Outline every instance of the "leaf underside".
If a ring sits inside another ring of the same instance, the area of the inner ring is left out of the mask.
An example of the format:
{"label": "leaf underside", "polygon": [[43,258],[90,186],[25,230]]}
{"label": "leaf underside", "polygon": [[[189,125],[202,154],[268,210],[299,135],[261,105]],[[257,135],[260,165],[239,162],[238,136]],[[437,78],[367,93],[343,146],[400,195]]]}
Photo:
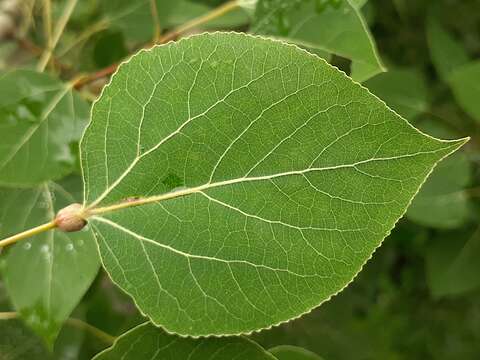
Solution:
{"label": "leaf underside", "polygon": [[93,360],[114,360],[121,359],[126,360],[149,359],[176,360],[200,359],[217,360],[231,359],[240,360],[275,360],[275,357],[268,353],[257,344],[252,341],[242,337],[224,338],[213,338],[197,340],[186,338],[182,338],[168,334],[149,323],[145,323],[131,330],[119,337],[113,346],[96,356]]}
{"label": "leaf underside", "polygon": [[308,312],[340,291],[350,282],[404,213],[412,198],[438,161],[460,147],[466,140],[441,141],[422,134],[393,112],[379,99],[322,60],[296,47],[276,41],[234,33],[216,33],[196,36],[141,52],[121,67],[94,107],[92,117],[81,144],[86,206],[96,209],[122,202],[131,197],[145,198],[145,205],[102,214],[91,218],[104,266],[114,281],[133,298],[141,311],[169,332],[194,336],[239,334],[270,327]]}

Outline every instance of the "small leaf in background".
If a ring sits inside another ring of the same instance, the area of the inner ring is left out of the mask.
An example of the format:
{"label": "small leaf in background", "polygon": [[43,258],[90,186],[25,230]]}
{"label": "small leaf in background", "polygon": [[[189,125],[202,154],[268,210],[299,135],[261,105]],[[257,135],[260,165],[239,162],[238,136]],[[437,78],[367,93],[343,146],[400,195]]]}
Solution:
{"label": "small leaf in background", "polygon": [[79,140],[89,117],[89,105],[75,94],[69,85],[63,83],[49,75],[28,70],[16,70],[2,74],[0,78],[0,133],[2,137],[0,144],[0,186],[21,187],[38,185],[48,180],[58,179],[72,172],[77,161],[77,152],[72,145]]}
{"label": "small leaf in background", "polygon": [[[94,279],[99,269],[99,262],[96,245],[90,230],[74,233],[50,232],[37,235],[30,240],[14,245],[3,254],[5,264],[3,275],[7,292],[15,308],[28,326],[45,339],[48,345],[52,346],[64,322],[78,303]],[[57,184],[52,183],[31,189],[0,189],[0,211],[1,219],[0,238],[49,221],[53,218],[56,211],[76,201],[71,192],[77,196],[82,187],[79,179],[71,177]]]}
{"label": "small leaf in background", "polygon": [[20,320],[0,320],[0,359],[5,360],[68,360],[79,359],[80,348],[84,339],[84,332],[71,326],[64,327],[60,333],[53,352],[48,349],[40,338],[23,324]]}
{"label": "small leaf in background", "polygon": [[[103,10],[109,21],[112,28],[123,32],[127,40],[142,42],[151,41],[153,36],[154,22],[152,15],[151,0],[140,0],[136,1],[126,0],[109,0],[101,3]],[[168,0],[156,0],[159,20],[163,30],[183,24],[188,21],[205,14],[213,8],[204,1],[198,1],[178,0],[174,1]],[[246,13],[240,8],[208,23],[203,26],[208,29],[236,27],[247,24],[249,19]]]}
{"label": "small leaf in background", "polygon": [[427,25],[427,39],[432,61],[438,74],[444,81],[449,82],[449,79],[452,72],[459,67],[469,62],[469,57],[464,46],[447,31],[440,23],[438,19],[431,14],[428,18]]}
{"label": "small leaf in background", "polygon": [[463,231],[449,232],[435,236],[431,240],[427,254],[427,278],[428,284],[433,296],[437,298],[447,296],[459,295],[466,292],[470,292],[480,287],[480,263],[478,259],[480,258],[480,232],[478,228],[472,234],[472,231]]}
{"label": "small leaf in background", "polygon": [[421,72],[410,69],[392,69],[387,72],[378,75],[364,83],[371,91],[387,103],[387,105],[397,112],[406,119],[411,121],[417,116],[427,111],[429,106],[428,99],[428,92],[424,77]]}
{"label": "small leaf in background", "polygon": [[[464,152],[458,152],[438,165],[434,170],[432,174],[427,180],[419,193],[413,201],[407,212],[407,217],[411,220],[423,225],[438,228],[455,228],[464,224],[469,220],[472,209],[466,188],[472,183],[472,165]],[[421,128],[429,133],[446,138],[454,138],[455,136],[439,124],[434,122],[424,122]]]}
{"label": "small leaf in background", "polygon": [[[108,20],[110,25],[110,29],[119,30],[123,32],[127,40],[139,42],[143,42],[152,40],[154,32],[154,21],[151,4],[151,0],[139,0],[135,1],[127,0],[110,0],[101,2],[102,9]],[[167,26],[166,21],[174,9],[177,5],[178,1],[162,0],[155,0],[158,11],[159,20],[163,27]]]}
{"label": "small leaf in background", "polygon": [[195,339],[180,337],[168,334],[161,329],[156,327],[149,323],[145,323],[131,330],[119,337],[112,347],[97,355],[93,360],[116,360],[120,359],[127,360],[152,359],[173,360],[223,360],[227,359],[244,360],[275,360],[277,359],[252,341],[242,337],[231,337]]}
{"label": "small leaf in background", "polygon": [[128,50],[125,44],[125,40],[122,32],[116,31],[105,31],[100,33],[96,39],[93,49],[93,56],[95,64],[99,67],[105,67],[109,65],[114,63],[119,62],[124,59],[128,56]]}
{"label": "small leaf in background", "polygon": [[314,353],[302,348],[294,346],[282,345],[271,349],[268,351],[271,353],[279,360],[323,360],[322,358]]}
{"label": "small leaf in background", "polygon": [[385,70],[378,55],[374,40],[359,9],[348,0],[342,1],[327,1],[307,0],[300,2],[285,0],[259,0],[252,29],[252,33],[278,37],[308,48],[317,48],[352,60],[351,75],[353,79],[362,82]]}
{"label": "small leaf in background", "polygon": [[28,329],[18,320],[0,320],[0,359],[13,360],[51,360],[52,356],[51,355],[40,338],[39,338]]}
{"label": "small leaf in background", "polygon": [[480,121],[480,61],[475,61],[457,68],[450,74],[449,83],[458,103],[463,109],[467,113],[475,120]]}
{"label": "small leaf in background", "polygon": [[[405,211],[434,164],[463,145],[466,140],[440,141],[419,132],[362,87],[323,61],[305,51],[281,42],[236,33],[216,33],[197,36],[142,52],[121,67],[94,107],[92,119],[81,144],[87,210],[93,214],[90,224],[94,227],[105,269],[119,286],[134,298],[140,310],[169,332],[195,336],[238,334],[266,328],[306,313],[343,289],[359,271]],[[131,207],[126,200],[137,197],[143,206]],[[130,207],[112,213],[109,206]]]}

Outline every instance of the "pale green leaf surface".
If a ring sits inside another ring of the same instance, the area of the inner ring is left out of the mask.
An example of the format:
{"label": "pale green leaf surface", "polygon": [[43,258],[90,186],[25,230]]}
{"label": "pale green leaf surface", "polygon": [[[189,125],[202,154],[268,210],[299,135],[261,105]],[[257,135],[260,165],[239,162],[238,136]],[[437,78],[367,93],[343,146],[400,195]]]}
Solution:
{"label": "pale green leaf surface", "polygon": [[314,353],[302,348],[294,346],[285,345],[281,345],[271,349],[268,351],[271,353],[279,360],[322,360],[322,358]]}
{"label": "pale green leaf surface", "polygon": [[[73,233],[64,233],[56,230],[37,235],[31,239],[14,245],[1,255],[5,260],[4,278],[7,292],[15,308],[23,319],[33,330],[44,338],[48,344],[52,345],[63,323],[68,317],[94,279],[99,269],[98,251],[94,239],[90,230]],[[49,221],[54,217],[54,208],[56,211],[76,201],[68,191],[78,189],[81,184],[77,178],[70,178],[59,185],[52,183],[31,189],[0,189],[0,238],[5,237]]]}
{"label": "pale green leaf surface", "polygon": [[352,60],[351,76],[355,80],[362,82],[385,70],[378,55],[375,43],[366,23],[359,9],[348,1],[340,2],[338,8],[328,5],[319,9],[315,0],[296,1],[276,0],[260,0],[258,4],[254,23],[252,27],[252,32],[282,38],[306,47],[317,48]]}
{"label": "pale green leaf surface", "polygon": [[247,338],[239,337],[194,339],[190,338],[183,338],[169,334],[149,323],[145,323],[129,331],[118,338],[112,347],[97,355],[93,360],[136,360],[140,359],[145,360],[151,359],[174,360],[224,360],[228,359],[237,360],[275,360],[275,357],[270,354],[257,344]]}
{"label": "pale green leaf surface", "polygon": [[465,231],[452,233],[451,232],[435,237],[430,245],[426,260],[427,272],[427,281],[433,296],[438,297],[457,295],[480,288],[480,263],[478,260],[480,256],[480,233],[478,229],[474,233]]}
{"label": "pale green leaf surface", "polygon": [[449,83],[457,101],[464,111],[474,118],[475,120],[480,121],[480,61],[474,61],[458,68],[452,72],[449,78]]}
{"label": "pale green leaf surface", "polygon": [[130,197],[140,197],[149,204],[102,214],[92,219],[104,266],[116,283],[134,298],[141,311],[170,332],[194,336],[236,334],[269,327],[304,314],[339,292],[352,280],[402,215],[435,163],[460,147],[466,141],[441,141],[420,133],[359,85],[324,61],[292,45],[243,34],[217,33],[197,36],[142,52],[121,67],[94,107],[91,122],[82,140],[81,153],[85,184],[85,203],[91,209],[125,202]]}
{"label": "pale green leaf surface", "polygon": [[[471,217],[472,206],[466,188],[472,183],[472,166],[467,155],[463,152],[458,152],[439,164],[435,169],[413,201],[407,212],[407,217],[411,220],[425,226],[447,229],[452,228],[456,228],[464,224]],[[437,122],[429,121],[424,121],[421,123],[423,131],[424,130],[431,134],[445,138],[454,138],[454,135]]]}
{"label": "pale green leaf surface", "polygon": [[449,77],[454,70],[470,61],[469,57],[462,45],[445,29],[443,27],[435,16],[429,16],[427,23],[427,39],[430,52],[431,58],[436,70],[442,79],[448,82]]}
{"label": "pale green leaf surface", "polygon": [[380,74],[365,82],[365,86],[387,103],[394,110],[407,119],[412,120],[417,116],[427,111],[429,105],[428,100],[428,92],[425,80],[420,72],[409,69],[392,69],[387,72]]}
{"label": "pale green leaf surface", "polygon": [[16,70],[3,74],[0,78],[0,133],[2,137],[0,144],[0,186],[19,187],[34,186],[51,179],[58,179],[70,173],[76,164],[76,146],[89,117],[89,105],[74,94],[68,85],[63,83],[49,75],[28,70]]}

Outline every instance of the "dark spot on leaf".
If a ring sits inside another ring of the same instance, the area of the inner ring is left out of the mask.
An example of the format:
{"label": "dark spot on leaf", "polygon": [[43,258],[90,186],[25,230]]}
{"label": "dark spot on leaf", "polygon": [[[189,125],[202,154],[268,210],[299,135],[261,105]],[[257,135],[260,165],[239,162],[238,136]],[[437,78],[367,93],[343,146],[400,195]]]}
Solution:
{"label": "dark spot on leaf", "polygon": [[178,176],[174,174],[169,174],[163,179],[162,183],[166,186],[168,190],[171,190],[178,187],[183,186],[183,182],[181,178]]}

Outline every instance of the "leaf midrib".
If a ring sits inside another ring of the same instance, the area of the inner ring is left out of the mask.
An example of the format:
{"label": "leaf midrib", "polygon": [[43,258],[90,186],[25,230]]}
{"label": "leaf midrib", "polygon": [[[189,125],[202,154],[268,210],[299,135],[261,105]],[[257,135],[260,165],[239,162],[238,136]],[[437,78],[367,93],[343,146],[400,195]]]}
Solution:
{"label": "leaf midrib", "polygon": [[287,176],[304,175],[310,172],[321,171],[327,171],[352,168],[360,172],[365,175],[366,173],[358,169],[358,166],[378,161],[389,161],[396,160],[447,151],[451,148],[458,147],[458,141],[444,141],[452,145],[438,149],[429,151],[422,151],[414,153],[388,157],[371,158],[348,164],[344,164],[321,167],[311,168],[267,175],[252,177],[244,177],[221,181],[213,183],[208,183],[198,186],[179,190],[149,197],[140,198],[132,201],[123,201],[115,204],[102,207],[98,207],[95,205],[86,207],[83,215],[86,217],[100,215],[132,207],[140,206],[164,201],[197,193],[216,188],[247,182],[252,182],[270,180]]}

